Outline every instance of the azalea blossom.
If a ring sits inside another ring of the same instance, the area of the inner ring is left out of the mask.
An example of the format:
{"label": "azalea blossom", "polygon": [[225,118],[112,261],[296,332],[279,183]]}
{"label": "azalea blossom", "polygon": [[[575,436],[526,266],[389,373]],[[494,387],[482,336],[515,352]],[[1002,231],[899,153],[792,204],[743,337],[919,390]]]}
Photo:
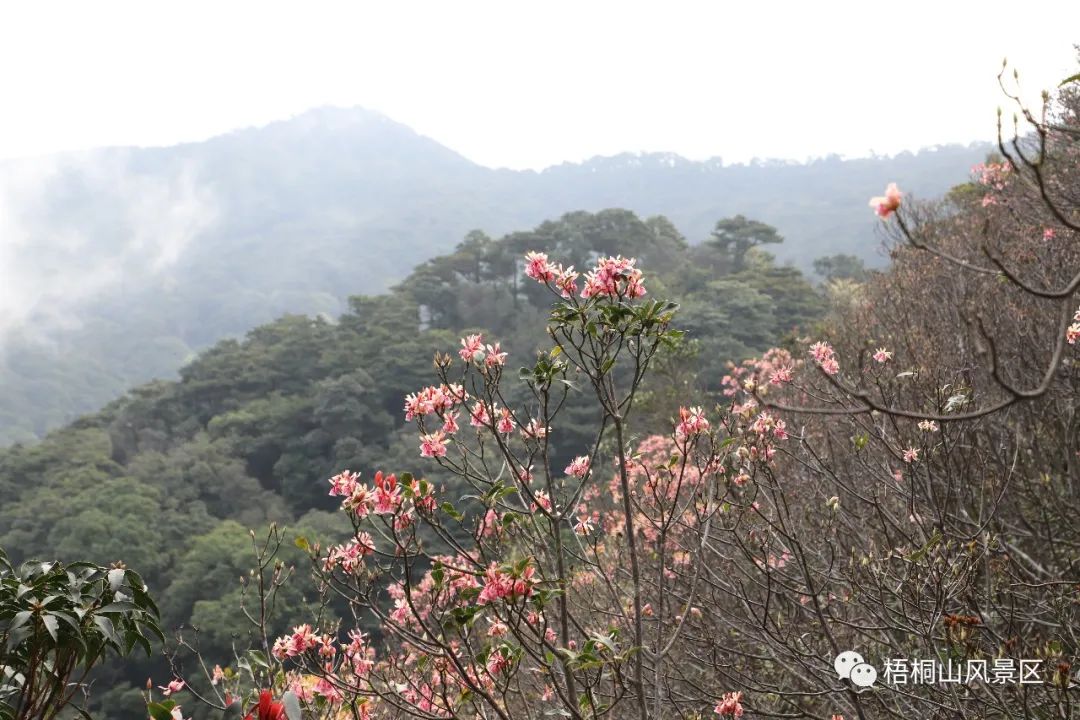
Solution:
{"label": "azalea blossom", "polygon": [[483,362],[485,357],[485,351],[483,342],[483,338],[481,334],[473,334],[461,339],[460,342],[462,347],[459,351],[459,355],[465,362]]}
{"label": "azalea blossom", "polygon": [[558,269],[555,285],[559,288],[561,295],[565,298],[570,298],[576,295],[577,291],[577,287],[576,282],[580,274],[574,271],[573,266],[564,269],[560,266]]}
{"label": "azalea blossom", "polygon": [[446,447],[449,442],[442,431],[437,432],[421,436],[421,444],[420,453],[422,457],[445,457],[447,453]]}
{"label": "azalea blossom", "polygon": [[893,352],[886,349],[883,346],[882,348],[878,348],[872,357],[877,362],[883,364],[891,360],[893,356]]}
{"label": "azalea blossom", "polygon": [[707,431],[710,426],[709,422],[704,416],[704,410],[700,407],[691,407],[691,408],[679,407],[680,420],[676,427],[676,437],[680,439],[685,439]]}
{"label": "azalea blossom", "polygon": [[870,200],[869,204],[882,219],[886,219],[894,212],[899,209],[901,202],[902,194],[895,183],[890,183],[887,187],[884,196],[880,196],[874,197]]}
{"label": "azalea blossom", "polygon": [[715,714],[720,715],[725,715],[737,718],[744,714],[744,709],[741,704],[742,692],[729,692],[724,694],[721,700],[714,709]]}
{"label": "azalea blossom", "polygon": [[592,533],[594,529],[593,519],[587,515],[578,516],[577,522],[573,527],[573,529],[576,534],[584,536]]}
{"label": "azalea blossom", "polygon": [[775,369],[771,374],[769,380],[770,384],[778,385],[790,382],[792,378],[792,369],[788,366],[782,366]]}
{"label": "azalea blossom", "polygon": [[590,461],[588,456],[577,456],[565,469],[565,474],[578,478],[582,478],[588,473]]}
{"label": "azalea blossom", "polygon": [[817,365],[828,375],[835,375],[839,370],[838,362],[835,357],[835,352],[829,343],[823,341],[819,341],[811,345],[809,352]]}
{"label": "azalea blossom", "polygon": [[1043,240],[1052,240],[1056,234],[1054,228],[1045,228],[1043,231]]}
{"label": "azalea blossom", "polygon": [[490,422],[490,416],[486,407],[482,401],[477,401],[470,412],[470,425],[474,427],[486,427]]}
{"label": "azalea blossom", "polygon": [[162,694],[167,697],[174,693],[182,690],[185,686],[185,682],[178,679],[174,679],[166,686],[157,686],[162,690]]}
{"label": "azalea blossom", "polygon": [[488,367],[497,366],[504,366],[506,361],[507,356],[506,352],[501,351],[500,343],[497,342],[493,344],[486,345],[486,354],[485,363]]}
{"label": "azalea blossom", "polygon": [[509,409],[504,407],[501,410],[500,418],[497,424],[497,431],[502,434],[507,435],[511,434],[514,431],[515,425]]}
{"label": "azalea blossom", "polygon": [[637,298],[646,294],[641,271],[635,268],[636,258],[613,257],[601,258],[593,271],[586,274],[585,284],[581,294],[582,298],[601,297],[616,297]]}
{"label": "azalea blossom", "polygon": [[909,447],[903,453],[903,461],[906,463],[912,463],[918,460],[919,454],[919,450],[915,448]]}
{"label": "azalea blossom", "polygon": [[925,432],[937,432],[939,428],[938,424],[932,420],[927,419],[919,422],[918,425],[919,429]]}
{"label": "azalea blossom", "polygon": [[527,438],[536,439],[541,439],[545,438],[550,430],[548,426],[541,425],[540,420],[533,418],[535,419],[530,419],[529,423],[521,429],[522,434]]}
{"label": "azalea blossom", "polygon": [[555,267],[549,261],[546,253],[531,252],[526,253],[526,263],[525,274],[529,277],[540,282],[550,282],[556,279],[557,276]]}

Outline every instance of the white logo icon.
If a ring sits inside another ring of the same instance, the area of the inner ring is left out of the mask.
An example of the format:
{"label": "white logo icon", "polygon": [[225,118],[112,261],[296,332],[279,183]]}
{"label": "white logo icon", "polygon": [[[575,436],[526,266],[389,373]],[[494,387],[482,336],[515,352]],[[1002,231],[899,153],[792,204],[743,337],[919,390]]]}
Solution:
{"label": "white logo icon", "polygon": [[854,651],[846,651],[839,654],[834,661],[834,668],[840,678],[850,679],[853,684],[860,687],[871,687],[877,680],[877,671],[873,666],[865,662],[864,658],[858,653]]}

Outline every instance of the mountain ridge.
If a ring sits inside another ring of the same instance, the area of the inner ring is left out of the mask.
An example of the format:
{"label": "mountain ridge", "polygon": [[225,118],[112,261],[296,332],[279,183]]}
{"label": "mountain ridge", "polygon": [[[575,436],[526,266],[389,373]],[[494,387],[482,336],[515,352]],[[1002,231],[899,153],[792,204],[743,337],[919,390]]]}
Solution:
{"label": "mountain ridge", "polygon": [[784,161],[726,165],[718,157],[701,163],[669,153],[626,153],[532,171],[487,168],[374,110],[327,107],[255,128],[241,129],[203,141],[160,148],[112,148],[0,165],[0,445],[28,439],[107,402],[130,386],[157,377],[171,377],[194,352],[287,313],[337,315],[350,295],[384,292],[427,258],[448,252],[476,228],[497,237],[569,212],[624,208],[645,217],[664,214],[693,243],[706,239],[718,218],[742,214],[776,226],[788,241],[772,248],[779,260],[808,269],[815,257],[840,253],[857,255],[874,267],[884,263],[866,199],[892,180],[921,198],[938,195],[966,179],[969,167],[993,149],[989,145],[947,146],[914,154],[847,160],[832,156],[806,163]]}

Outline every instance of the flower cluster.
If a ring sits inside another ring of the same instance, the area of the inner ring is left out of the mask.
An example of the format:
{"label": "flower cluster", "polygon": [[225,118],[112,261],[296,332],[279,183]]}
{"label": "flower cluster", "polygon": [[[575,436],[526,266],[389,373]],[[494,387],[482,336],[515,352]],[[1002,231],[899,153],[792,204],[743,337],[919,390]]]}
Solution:
{"label": "flower cluster", "polygon": [[465,402],[468,398],[467,392],[459,385],[445,385],[433,386],[425,388],[416,393],[412,393],[406,396],[404,409],[406,421],[411,421],[415,418],[450,411],[457,405]]}
{"label": "flower cluster", "polygon": [[1073,318],[1074,322],[1067,329],[1066,336],[1068,344],[1076,344],[1079,339],[1080,341],[1080,308],[1078,308]]}
{"label": "flower cluster", "polygon": [[481,364],[488,367],[505,365],[507,354],[501,350],[500,343],[484,344],[482,334],[472,334],[460,340],[462,347],[458,352],[461,359],[467,362]]}
{"label": "flower cluster", "polygon": [[303,654],[319,645],[320,641],[310,625],[304,624],[293,628],[293,634],[277,638],[272,649],[272,653],[277,660],[282,660]]}
{"label": "flower cluster", "polygon": [[534,565],[528,564],[519,571],[510,571],[499,567],[496,563],[492,563],[486,571],[484,577],[484,584],[477,602],[482,605],[490,603],[500,599],[513,600],[531,596],[536,582]]}
{"label": "flower cluster", "polygon": [[681,440],[685,440],[697,435],[708,431],[710,426],[709,422],[704,416],[704,410],[700,407],[689,407],[691,408],[680,407],[679,412],[679,421],[675,430],[677,438]]}
{"label": "flower cluster", "polygon": [[819,341],[813,344],[810,348],[809,353],[817,365],[821,368],[823,372],[829,375],[835,375],[839,370],[839,365],[836,359],[834,349],[826,342]]}
{"label": "flower cluster", "polygon": [[741,717],[744,713],[744,709],[741,703],[742,696],[742,692],[729,692],[724,694],[721,700],[717,705],[714,710],[717,715],[734,717],[736,718]]}
{"label": "flower cluster", "polygon": [[601,258],[594,270],[586,274],[584,287],[581,294],[583,298],[595,297],[618,297],[635,298],[643,296],[646,292],[642,279],[642,272],[634,267],[636,260],[619,257]]}
{"label": "flower cluster", "polygon": [[874,208],[877,215],[883,219],[887,219],[892,213],[899,209],[901,204],[902,194],[895,183],[890,183],[887,187],[884,196],[873,197],[869,202],[870,207]]}
{"label": "flower cluster", "polygon": [[720,384],[724,387],[723,394],[727,397],[734,397],[741,391],[766,393],[766,385],[781,386],[791,382],[795,371],[799,364],[793,359],[788,351],[774,347],[759,358],[747,360],[737,367],[734,363],[728,362],[729,373],[723,376]]}
{"label": "flower cluster", "polygon": [[350,573],[354,572],[362,565],[363,559],[374,551],[374,540],[368,532],[360,532],[357,536],[353,537],[348,543],[331,547],[324,561],[324,570],[329,571],[340,566],[344,571]]}
{"label": "flower cluster", "polygon": [[1001,163],[980,163],[973,166],[971,170],[976,182],[982,185],[998,190],[1003,190],[1011,169],[1008,163]]}
{"label": "flower cluster", "polygon": [[[592,297],[637,298],[646,294],[641,271],[635,267],[636,259],[619,256],[600,258],[594,269],[586,273],[584,285],[580,293],[581,297],[587,299]],[[525,274],[536,281],[553,286],[565,298],[573,297],[578,294],[577,279],[581,276],[571,267],[565,268],[561,265],[550,262],[546,254],[537,252],[528,252],[526,256]]]}
{"label": "flower cluster", "polygon": [[567,475],[579,478],[584,478],[589,471],[590,461],[588,456],[578,456],[564,469]]}

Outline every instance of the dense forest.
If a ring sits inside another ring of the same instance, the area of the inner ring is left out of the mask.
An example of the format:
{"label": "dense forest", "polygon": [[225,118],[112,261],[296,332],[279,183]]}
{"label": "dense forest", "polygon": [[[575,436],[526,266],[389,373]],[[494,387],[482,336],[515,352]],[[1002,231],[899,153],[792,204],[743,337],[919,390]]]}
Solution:
{"label": "dense forest", "polygon": [[[327,541],[346,537],[352,529],[327,493],[326,479],[343,468],[411,470],[454,487],[452,478],[426,468],[405,425],[402,399],[427,381],[434,349],[454,347],[463,333],[480,332],[499,338],[510,355],[525,363],[542,345],[549,301],[545,290],[524,276],[520,260],[526,251],[542,251],[582,267],[609,253],[631,256],[650,269],[650,293],[679,300],[684,340],[661,362],[640,406],[659,424],[692,398],[720,400],[727,361],[747,358],[814,326],[830,305],[844,304],[869,273],[858,258],[844,254],[820,259],[815,266],[824,283],[812,284],[799,269],[778,264],[770,253],[785,240],[772,226],[740,216],[717,221],[707,241],[692,246],[669,219],[658,215],[643,220],[625,209],[576,213],[495,239],[481,232],[470,232],[451,253],[426,261],[386,294],[351,296],[348,311],[336,318],[291,314],[251,330],[241,339],[223,340],[182,367],[179,380],[151,382],[35,443],[14,446],[0,454],[0,544],[14,559],[76,557],[105,565],[120,560],[139,571],[161,606],[163,627],[195,626],[204,656],[226,666],[234,641],[246,648],[249,627],[241,612],[242,578],[255,561],[249,528],[262,535],[271,522],[289,526],[290,532]],[[111,665],[100,675],[94,701],[114,718],[143,714],[139,691],[147,674],[166,675],[160,659],[155,664]],[[569,398],[554,462],[565,463],[588,441],[594,413],[579,392]],[[283,558],[302,567],[281,597],[276,631],[304,615],[302,598],[313,595],[301,551],[287,543]]]}
{"label": "dense forest", "polygon": [[348,297],[357,292],[374,295],[405,279],[412,268],[433,256],[449,252],[474,227],[499,236],[572,210],[628,209],[643,217],[665,215],[696,245],[708,237],[717,218],[743,214],[776,227],[787,241],[771,248],[781,265],[790,262],[808,274],[816,257],[839,254],[855,255],[872,268],[885,264],[872,219],[864,216],[865,190],[895,179],[916,196],[936,197],[961,180],[989,150],[988,145],[945,146],[897,156],[844,160],[834,156],[799,163],[768,160],[728,166],[718,159],[698,163],[667,154],[623,155],[552,167],[540,172],[487,169],[383,116],[363,110],[322,109],[282,122],[173,148],[107,150],[0,164],[0,208],[6,240],[0,278],[0,445],[31,440],[120,396],[127,388],[155,378],[168,379],[198,351],[288,313],[332,317],[349,310]]}

